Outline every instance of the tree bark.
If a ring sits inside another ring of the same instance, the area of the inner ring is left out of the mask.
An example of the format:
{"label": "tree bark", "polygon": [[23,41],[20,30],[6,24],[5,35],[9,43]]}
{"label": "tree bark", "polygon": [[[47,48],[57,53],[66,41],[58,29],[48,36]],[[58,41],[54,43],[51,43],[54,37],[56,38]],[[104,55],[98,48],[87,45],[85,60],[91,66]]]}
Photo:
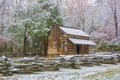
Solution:
{"label": "tree bark", "polygon": [[115,8],[114,16],[113,14],[114,18],[115,29],[116,31],[115,30],[116,38],[118,38],[118,23],[117,16],[117,12]]}
{"label": "tree bark", "polygon": [[[27,43],[28,33],[27,35],[28,24],[26,22],[25,27],[24,34],[23,47],[23,56],[26,56],[27,54]],[[28,9],[27,11],[27,19],[28,17]]]}
{"label": "tree bark", "polygon": [[118,18],[117,13],[118,9],[117,11],[117,5],[119,5],[119,0],[109,0],[108,3],[111,10],[112,11],[112,15],[114,20],[115,32],[116,38],[118,38]]}
{"label": "tree bark", "polygon": [[7,50],[7,45],[5,43],[4,51],[5,55]]}
{"label": "tree bark", "polygon": [[6,1],[7,0],[2,0],[2,2],[0,6],[0,10],[2,7]]}
{"label": "tree bark", "polygon": [[23,46],[23,56],[26,56],[26,54],[27,50],[26,52],[27,48],[26,49],[27,45],[27,25],[26,23],[24,35]]}
{"label": "tree bark", "polygon": [[11,45],[10,48],[10,54],[13,55],[13,45]]}

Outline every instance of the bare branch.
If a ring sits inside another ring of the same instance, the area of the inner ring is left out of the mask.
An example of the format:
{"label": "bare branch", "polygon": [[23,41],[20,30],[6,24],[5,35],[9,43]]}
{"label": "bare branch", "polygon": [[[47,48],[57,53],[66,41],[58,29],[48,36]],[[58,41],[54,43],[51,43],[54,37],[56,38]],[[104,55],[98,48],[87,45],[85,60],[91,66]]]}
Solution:
{"label": "bare branch", "polygon": [[0,10],[4,4],[6,0],[2,0],[2,2],[0,6]]}

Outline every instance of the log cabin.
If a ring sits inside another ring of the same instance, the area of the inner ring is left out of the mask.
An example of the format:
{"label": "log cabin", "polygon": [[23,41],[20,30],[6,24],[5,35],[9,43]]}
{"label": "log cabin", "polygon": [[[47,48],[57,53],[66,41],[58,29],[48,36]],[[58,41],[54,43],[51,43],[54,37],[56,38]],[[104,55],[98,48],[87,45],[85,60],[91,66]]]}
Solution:
{"label": "log cabin", "polygon": [[48,49],[47,53],[48,51],[48,56],[63,55],[75,55],[84,54],[88,54],[89,50],[89,46],[92,45],[96,45],[94,42],[89,39],[90,37],[88,34],[81,30],[77,28],[65,27],[60,26],[56,25],[57,26],[53,26],[51,29],[51,31],[48,38]]}

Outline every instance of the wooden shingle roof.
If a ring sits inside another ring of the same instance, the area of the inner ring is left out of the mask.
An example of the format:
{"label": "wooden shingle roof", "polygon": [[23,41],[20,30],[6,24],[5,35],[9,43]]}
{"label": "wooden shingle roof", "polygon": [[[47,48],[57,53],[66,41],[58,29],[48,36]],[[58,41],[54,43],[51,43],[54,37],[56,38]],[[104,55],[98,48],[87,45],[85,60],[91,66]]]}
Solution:
{"label": "wooden shingle roof", "polygon": [[79,29],[71,28],[65,27],[61,27],[59,28],[67,34],[73,35],[80,36],[90,37],[90,35],[89,35],[83,31]]}
{"label": "wooden shingle roof", "polygon": [[78,39],[74,38],[68,38],[71,42],[75,44],[79,44],[90,45],[96,45],[93,41],[89,40]]}

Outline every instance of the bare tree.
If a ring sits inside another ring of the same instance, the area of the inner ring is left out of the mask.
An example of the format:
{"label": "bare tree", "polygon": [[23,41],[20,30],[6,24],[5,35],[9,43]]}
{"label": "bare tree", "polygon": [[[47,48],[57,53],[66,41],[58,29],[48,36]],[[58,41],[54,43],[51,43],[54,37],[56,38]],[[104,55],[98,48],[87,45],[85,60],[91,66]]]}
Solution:
{"label": "bare tree", "polygon": [[115,31],[116,29],[115,33],[117,39],[118,37],[118,9],[120,8],[119,4],[120,6],[120,0],[108,0],[108,4],[112,13],[112,16],[114,21]]}
{"label": "bare tree", "polygon": [[87,8],[87,3],[83,0],[77,0],[77,3],[79,3],[78,6],[78,15],[80,19],[81,24],[78,26],[82,26],[82,30],[85,31],[85,27],[87,16],[86,18]]}
{"label": "bare tree", "polygon": [[2,0],[0,4],[0,9],[1,9],[5,2],[5,0]]}
{"label": "bare tree", "polygon": [[86,31],[87,31],[87,28],[91,26],[91,22],[90,18],[91,20],[91,15],[89,13],[90,9],[92,8],[88,1],[89,0],[68,0],[70,1],[66,0],[64,0],[61,2],[62,6],[61,4],[62,11],[61,9],[62,15],[66,15],[63,17],[64,23],[65,25],[73,27],[78,27],[83,30]]}
{"label": "bare tree", "polygon": [[1,3],[0,7],[0,11],[1,15],[0,13],[1,17],[1,23],[0,21],[1,25],[1,32],[3,32],[4,24],[4,20],[3,22],[4,18],[4,13],[5,11],[4,6],[6,2],[6,0],[2,0]]}

